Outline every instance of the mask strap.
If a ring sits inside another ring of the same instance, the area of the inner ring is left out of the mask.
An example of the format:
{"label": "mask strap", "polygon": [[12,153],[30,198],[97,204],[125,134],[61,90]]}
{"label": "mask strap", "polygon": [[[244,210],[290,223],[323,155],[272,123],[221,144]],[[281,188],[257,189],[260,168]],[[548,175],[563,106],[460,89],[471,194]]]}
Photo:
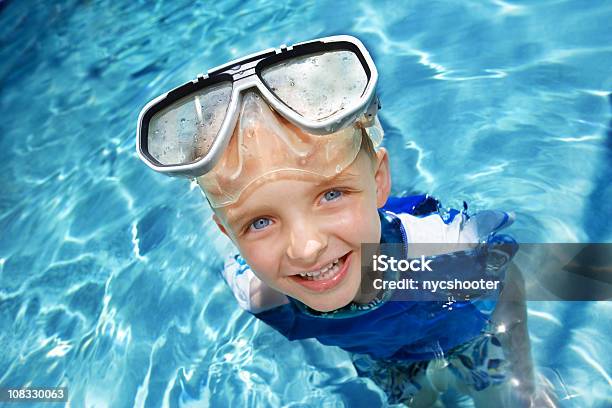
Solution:
{"label": "mask strap", "polygon": [[375,121],[376,116],[378,112],[382,107],[379,99],[377,95],[372,99],[365,113],[365,118],[362,122],[362,127],[369,127],[373,125]]}

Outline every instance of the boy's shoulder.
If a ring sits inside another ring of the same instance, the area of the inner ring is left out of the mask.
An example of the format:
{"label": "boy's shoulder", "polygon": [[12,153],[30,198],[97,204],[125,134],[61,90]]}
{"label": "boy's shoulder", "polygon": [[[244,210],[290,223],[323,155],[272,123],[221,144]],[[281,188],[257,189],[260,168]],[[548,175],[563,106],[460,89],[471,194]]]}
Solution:
{"label": "boy's shoulder", "polygon": [[429,195],[416,195],[404,197],[390,197],[382,209],[383,212],[390,213],[400,219],[406,235],[407,244],[414,243],[477,243],[487,239],[487,237],[512,224],[514,217],[513,213],[495,210],[487,210],[478,212],[473,215],[468,215],[468,204],[464,201],[461,209],[449,208],[443,208],[440,201]]}
{"label": "boy's shoulder", "polygon": [[242,309],[252,313],[257,313],[278,306],[288,303],[289,301],[286,295],[276,291],[269,287],[256,276],[244,259],[240,254],[233,254],[225,259],[224,265],[222,273],[224,279],[230,288],[237,302]]}
{"label": "boy's shoulder", "polygon": [[244,259],[238,254],[233,254],[226,257],[224,261],[224,266],[222,270],[222,274],[225,281],[227,283],[240,307],[245,310],[250,310],[251,308],[250,289],[251,283],[256,277]]}

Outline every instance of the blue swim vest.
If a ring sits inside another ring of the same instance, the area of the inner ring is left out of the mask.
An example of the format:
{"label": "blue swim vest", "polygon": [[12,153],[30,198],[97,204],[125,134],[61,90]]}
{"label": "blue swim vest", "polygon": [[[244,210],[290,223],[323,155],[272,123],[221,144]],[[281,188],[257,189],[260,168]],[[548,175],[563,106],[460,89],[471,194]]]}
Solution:
{"label": "blue swim vest", "polygon": [[[367,354],[375,358],[408,361],[429,360],[481,334],[488,322],[488,316],[495,304],[495,299],[479,302],[462,301],[453,303],[452,310],[439,301],[383,301],[366,310],[344,307],[339,319],[334,313],[317,313],[297,300],[289,297],[289,303],[253,314],[291,340],[317,338],[322,344],[340,347],[350,352]],[[402,243],[409,246],[404,223],[400,218],[404,213],[416,217],[440,217],[445,224],[452,224],[459,215],[462,223],[470,218],[465,212],[467,204],[462,211],[456,210],[440,211],[440,202],[427,195],[391,198],[379,212],[381,224],[381,243]],[[478,234],[486,237],[487,241],[498,239],[516,246],[516,242],[507,236],[495,235],[497,231],[511,223],[511,215],[497,211],[479,213]],[[513,250],[508,261],[517,251]]]}

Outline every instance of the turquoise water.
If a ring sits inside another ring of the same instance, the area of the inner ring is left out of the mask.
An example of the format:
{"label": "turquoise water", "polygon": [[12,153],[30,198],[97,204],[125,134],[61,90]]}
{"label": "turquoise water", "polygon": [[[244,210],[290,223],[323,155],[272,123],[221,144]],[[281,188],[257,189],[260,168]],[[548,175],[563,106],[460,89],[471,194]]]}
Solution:
{"label": "turquoise water", "polygon": [[[471,209],[498,208],[517,212],[517,221],[511,231],[520,242],[612,242],[612,132],[610,128],[612,79],[612,3],[572,1],[505,2],[500,0],[456,2],[296,2],[90,1],[0,1],[0,295],[0,386],[68,386],[72,407],[201,406],[373,407],[384,404],[384,396],[370,381],[358,378],[342,350],[321,346],[315,341],[290,342],[240,310],[217,274],[229,244],[216,229],[200,194],[186,181],[167,178],[149,171],[135,155],[135,125],[139,110],[151,98],[224,61],[265,48],[328,35],[346,33],[358,36],[369,48],[380,71],[381,116],[392,161],[394,194],[427,191],[452,206],[467,200]],[[607,407],[612,405],[611,302],[529,303],[529,324],[535,361],[539,371],[555,385],[565,407]]]}

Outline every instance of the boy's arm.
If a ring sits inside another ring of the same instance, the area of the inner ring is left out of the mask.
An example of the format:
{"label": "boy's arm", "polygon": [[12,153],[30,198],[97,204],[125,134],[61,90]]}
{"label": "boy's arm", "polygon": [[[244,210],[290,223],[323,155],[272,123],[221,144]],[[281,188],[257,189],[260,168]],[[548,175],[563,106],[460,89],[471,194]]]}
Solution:
{"label": "boy's arm", "polygon": [[522,396],[532,396],[535,390],[534,374],[527,323],[527,309],[525,299],[525,288],[522,273],[515,263],[511,262],[506,272],[505,284],[492,316],[492,320],[499,339],[506,353],[511,366],[515,386]]}
{"label": "boy's arm", "polygon": [[238,303],[242,309],[255,314],[288,303],[288,298],[283,294],[271,288],[259,279],[239,255],[227,257],[222,274],[224,279],[232,291]]}
{"label": "boy's arm", "polygon": [[519,399],[513,402],[511,406],[535,406],[545,408],[554,408],[558,406],[558,402],[554,394],[536,383],[527,324],[527,311],[524,279],[521,271],[513,261],[507,269],[505,285],[492,316],[492,320],[498,332],[497,336],[501,342],[508,360],[511,365],[512,378],[511,383],[514,388],[514,398]]}

